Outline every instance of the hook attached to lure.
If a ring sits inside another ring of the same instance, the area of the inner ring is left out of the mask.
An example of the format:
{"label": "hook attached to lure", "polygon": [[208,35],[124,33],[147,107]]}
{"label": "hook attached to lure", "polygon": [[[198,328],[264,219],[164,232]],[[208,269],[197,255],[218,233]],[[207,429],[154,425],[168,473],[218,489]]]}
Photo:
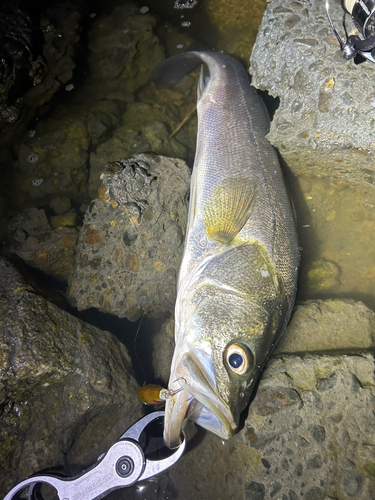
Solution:
{"label": "hook attached to lure", "polygon": [[153,384],[142,385],[138,391],[138,399],[143,403],[147,405],[157,405],[164,404],[166,400],[170,398],[181,391],[182,387],[174,391],[165,388],[159,385]]}

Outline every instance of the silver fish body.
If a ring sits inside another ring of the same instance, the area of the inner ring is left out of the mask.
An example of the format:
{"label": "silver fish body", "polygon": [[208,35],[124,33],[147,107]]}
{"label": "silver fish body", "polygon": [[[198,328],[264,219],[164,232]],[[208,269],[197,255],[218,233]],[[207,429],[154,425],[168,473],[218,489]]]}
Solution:
{"label": "silver fish body", "polygon": [[231,438],[238,426],[240,414],[248,404],[255,383],[276,342],[284,330],[291,313],[295,296],[298,262],[297,240],[292,210],[286,191],[277,155],[265,137],[269,129],[269,120],[264,104],[250,85],[248,76],[241,64],[226,54],[206,52],[191,52],[175,57],[174,67],[180,61],[200,60],[208,66],[210,79],[201,77],[198,89],[198,132],[196,153],[192,176],[188,223],[183,257],[180,269],[175,314],[175,347],[169,384],[169,390],[183,389],[166,402],[164,440],[169,447],[178,447],[182,425],[188,418],[225,439]]}

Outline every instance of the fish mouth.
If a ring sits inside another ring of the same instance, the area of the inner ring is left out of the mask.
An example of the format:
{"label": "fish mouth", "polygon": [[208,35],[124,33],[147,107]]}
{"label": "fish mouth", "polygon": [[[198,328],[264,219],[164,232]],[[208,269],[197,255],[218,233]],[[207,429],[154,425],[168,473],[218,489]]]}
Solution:
{"label": "fish mouth", "polygon": [[175,379],[170,389],[175,390],[179,387],[183,389],[167,400],[165,412],[164,429],[164,442],[170,448],[177,448],[181,442],[181,431],[188,418],[202,427],[214,433],[224,439],[228,439],[234,435],[237,424],[230,408],[218,394],[214,380],[211,357],[197,349],[195,353],[189,352],[184,354],[174,371]]}

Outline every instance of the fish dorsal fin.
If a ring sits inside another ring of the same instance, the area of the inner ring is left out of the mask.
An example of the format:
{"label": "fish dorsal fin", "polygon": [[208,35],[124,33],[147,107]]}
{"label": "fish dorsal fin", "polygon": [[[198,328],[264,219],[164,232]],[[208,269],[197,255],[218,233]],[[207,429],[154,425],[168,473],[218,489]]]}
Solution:
{"label": "fish dorsal fin", "polygon": [[256,183],[248,179],[240,178],[227,178],[220,182],[213,190],[211,195],[206,202],[203,210],[204,224],[207,236],[211,240],[217,241],[228,244],[241,230],[249,218],[253,210],[258,191]]}

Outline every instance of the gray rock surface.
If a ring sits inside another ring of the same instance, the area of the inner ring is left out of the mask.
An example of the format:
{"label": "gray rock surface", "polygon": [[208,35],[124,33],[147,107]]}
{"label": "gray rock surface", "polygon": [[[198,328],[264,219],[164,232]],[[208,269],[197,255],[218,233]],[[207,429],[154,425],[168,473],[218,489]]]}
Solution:
{"label": "gray rock surface", "polygon": [[189,500],[197,495],[209,499],[271,500],[276,498],[282,500],[296,500],[300,498],[312,500],[327,500],[331,498],[339,500],[359,499],[368,500],[375,498],[375,459],[374,448],[375,416],[373,410],[373,402],[375,395],[374,363],[373,354],[364,353],[357,355],[308,355],[302,356],[284,355],[272,359],[264,372],[255,397],[251,404],[243,429],[230,441],[224,443],[217,436],[194,429],[191,423],[187,426],[190,448],[175,467],[153,485],[145,486],[148,499],[175,498]]}
{"label": "gray rock surface", "polygon": [[[113,335],[80,321],[46,300],[33,288],[25,282],[9,262],[3,259],[0,263],[0,403],[2,410],[0,421],[0,496],[21,479],[44,468],[78,462],[76,457],[85,457],[80,465],[85,465],[91,449],[97,452],[104,432],[109,440],[114,440],[140,416],[140,405],[136,398],[137,384],[132,375],[131,361],[126,349]],[[116,427],[119,421],[122,428]],[[84,434],[85,442],[80,441]]]}
{"label": "gray rock surface", "polygon": [[181,258],[183,241],[187,220],[188,195],[190,186],[190,172],[184,161],[148,154],[139,154],[124,162],[113,162],[102,177],[103,184],[99,192],[99,198],[92,202],[86,213],[79,239],[74,270],[69,281],[69,299],[79,310],[95,307],[102,311],[135,321],[143,312],[150,316],[157,316],[174,308],[176,292],[176,280]]}
{"label": "gray rock surface", "polygon": [[100,145],[90,156],[89,194],[94,199],[97,195],[98,189],[101,183],[100,177],[104,170],[106,163],[113,161],[117,158],[124,160],[139,152],[151,152],[177,158],[185,156],[186,148],[179,142],[171,136],[163,122],[164,118],[163,113],[155,109],[149,104],[137,102],[130,105],[127,111],[122,118],[124,125],[116,129],[111,139]]}
{"label": "gray rock surface", "polygon": [[[273,119],[268,137],[271,143],[277,147],[294,174],[311,173],[321,176],[337,177],[352,183],[366,182],[374,184],[375,172],[373,158],[375,143],[373,114],[375,97],[373,84],[375,77],[375,65],[368,62],[358,65],[343,59],[336,39],[329,25],[325,10],[325,2],[314,0],[308,2],[288,0],[273,0],[268,3],[251,57],[250,71],[253,85],[280,99],[280,104]],[[330,11],[335,26],[341,32],[342,10],[339,4],[332,3]],[[347,19],[348,28],[352,28],[351,20]]]}
{"label": "gray rock surface", "polygon": [[282,353],[308,353],[317,352],[321,353],[344,352],[352,353],[356,351],[375,350],[375,313],[364,304],[356,301],[335,299],[335,300],[313,300],[297,305],[292,318],[283,336],[274,351],[274,355]]}
{"label": "gray rock surface", "polygon": [[63,282],[67,282],[69,276],[73,269],[73,264],[78,237],[78,230],[74,227],[75,219],[75,213],[68,212],[64,215],[54,216],[51,217],[52,228],[43,209],[30,208],[14,217],[10,222],[8,226],[8,233],[11,244],[10,250],[21,258],[30,265],[39,269]]}
{"label": "gray rock surface", "polygon": [[[314,500],[333,498],[343,500],[353,498],[366,500],[375,498],[375,460],[373,436],[375,429],[375,417],[373,411],[373,400],[375,396],[374,357],[368,350],[374,347],[374,313],[362,303],[349,300],[315,300],[299,304],[287,329],[262,376],[256,395],[250,406],[244,427],[231,441],[223,442],[212,434],[199,431],[196,436],[190,423],[187,428],[190,442],[196,444],[168,474],[169,478],[157,482],[165,496],[154,493],[149,498],[164,498],[174,492],[176,498],[191,499],[197,490],[202,498],[237,498],[243,500],[295,500],[299,498]],[[153,362],[156,378],[167,383],[173,347],[173,320],[168,320],[153,338]],[[317,356],[317,352],[330,354]]]}
{"label": "gray rock surface", "polygon": [[373,410],[373,399],[375,395],[374,360],[372,355],[364,354],[360,356],[307,356],[303,357],[287,356],[275,359],[270,363],[260,383],[257,395],[250,408],[244,429],[235,439],[249,446],[248,461],[243,470],[245,498],[254,499],[285,498],[293,500],[301,497],[311,500],[331,498],[342,499],[353,498],[366,500],[373,498],[375,493],[374,468],[374,446],[375,416]]}

